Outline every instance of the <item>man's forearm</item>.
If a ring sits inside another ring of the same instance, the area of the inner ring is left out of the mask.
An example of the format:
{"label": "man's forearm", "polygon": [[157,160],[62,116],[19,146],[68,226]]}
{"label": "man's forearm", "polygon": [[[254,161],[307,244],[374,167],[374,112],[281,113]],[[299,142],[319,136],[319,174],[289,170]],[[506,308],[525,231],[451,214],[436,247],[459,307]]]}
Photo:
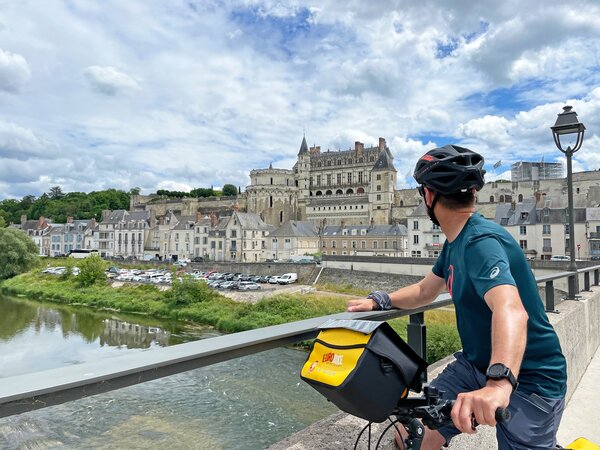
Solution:
{"label": "man's forearm", "polygon": [[411,309],[431,303],[439,294],[443,287],[443,280],[430,273],[424,279],[419,282],[402,288],[389,294],[393,307],[401,309]]}

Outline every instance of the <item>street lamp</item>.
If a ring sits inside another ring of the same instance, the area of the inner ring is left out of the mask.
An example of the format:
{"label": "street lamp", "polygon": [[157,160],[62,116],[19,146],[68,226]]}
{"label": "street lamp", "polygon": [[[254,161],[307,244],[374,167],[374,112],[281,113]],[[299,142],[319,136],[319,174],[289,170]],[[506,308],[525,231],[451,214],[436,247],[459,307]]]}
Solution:
{"label": "street lamp", "polygon": [[[563,112],[558,115],[555,125],[551,127],[555,144],[560,151],[566,156],[567,162],[568,211],[569,219],[569,246],[570,258],[569,271],[576,272],[577,268],[575,260],[574,216],[573,197],[572,174],[572,157],[574,153],[580,149],[582,144],[585,130],[584,124],[578,121],[576,112],[572,110],[572,106],[563,106]],[[578,278],[576,274],[568,278],[568,299],[575,299],[577,290]],[[569,145],[564,150],[561,141],[561,137],[576,134],[576,140],[573,146]]]}

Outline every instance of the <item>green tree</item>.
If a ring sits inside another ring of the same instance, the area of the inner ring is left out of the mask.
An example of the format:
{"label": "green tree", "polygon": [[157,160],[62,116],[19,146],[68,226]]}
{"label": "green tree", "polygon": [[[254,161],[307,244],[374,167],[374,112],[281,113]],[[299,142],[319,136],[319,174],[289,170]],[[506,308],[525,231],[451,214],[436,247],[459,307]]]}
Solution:
{"label": "green tree", "polygon": [[64,194],[60,186],[56,186],[51,188],[50,187],[49,196],[51,199],[59,199],[63,197],[65,195]]}
{"label": "green tree", "polygon": [[1,211],[0,213],[0,228],[3,228],[5,225],[5,221],[3,217],[2,216]]}
{"label": "green tree", "polygon": [[223,187],[222,191],[222,195],[225,196],[236,196],[237,194],[237,189],[234,185],[230,184],[225,184]]}
{"label": "green tree", "polygon": [[128,193],[130,196],[139,195],[141,191],[141,188],[137,187],[134,187],[133,189],[132,187]]}
{"label": "green tree", "polygon": [[27,235],[20,231],[12,228],[0,228],[0,279],[8,278],[24,272],[34,267],[38,259],[38,249],[35,244]]}
{"label": "green tree", "polygon": [[76,279],[81,286],[90,286],[100,281],[104,281],[106,277],[105,273],[106,263],[99,255],[92,255],[80,261],[78,265],[80,272]]}

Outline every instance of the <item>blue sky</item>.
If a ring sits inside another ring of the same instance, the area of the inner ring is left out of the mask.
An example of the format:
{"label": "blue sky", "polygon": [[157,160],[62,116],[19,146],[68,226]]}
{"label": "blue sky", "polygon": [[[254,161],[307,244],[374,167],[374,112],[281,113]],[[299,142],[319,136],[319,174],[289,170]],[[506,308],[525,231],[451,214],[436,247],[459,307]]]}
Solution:
{"label": "blue sky", "polygon": [[[555,149],[549,129],[565,102],[572,105],[587,128],[585,143],[574,159],[574,170],[600,169],[600,56],[600,5],[590,0],[573,6],[554,0],[543,2],[496,1],[460,2],[441,0],[366,2],[362,1],[182,0],[105,0],[46,0],[43,5],[33,0],[21,0],[0,5],[0,199],[42,194],[58,184],[65,192],[140,187],[145,194],[161,189],[186,190],[229,183],[245,188],[251,169],[269,167],[292,168],[304,133],[309,144],[333,151],[351,148],[356,140],[371,146],[384,136],[395,158],[399,188],[414,186],[411,174],[416,159],[429,148],[455,142],[481,152],[488,162],[488,180],[507,177],[511,163],[520,160],[558,160],[562,155]],[[496,170],[491,167],[499,159],[504,164]]]}

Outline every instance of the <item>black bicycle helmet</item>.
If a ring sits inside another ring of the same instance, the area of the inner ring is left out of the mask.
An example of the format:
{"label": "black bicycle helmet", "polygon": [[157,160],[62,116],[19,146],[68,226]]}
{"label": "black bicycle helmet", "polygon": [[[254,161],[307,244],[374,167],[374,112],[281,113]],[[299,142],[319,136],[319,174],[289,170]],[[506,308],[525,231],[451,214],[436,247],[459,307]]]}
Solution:
{"label": "black bicycle helmet", "polygon": [[413,176],[418,183],[431,189],[443,195],[466,192],[474,187],[478,192],[483,186],[485,170],[483,169],[484,159],[481,155],[466,148],[455,145],[447,145],[429,151],[419,159],[416,165]]}

